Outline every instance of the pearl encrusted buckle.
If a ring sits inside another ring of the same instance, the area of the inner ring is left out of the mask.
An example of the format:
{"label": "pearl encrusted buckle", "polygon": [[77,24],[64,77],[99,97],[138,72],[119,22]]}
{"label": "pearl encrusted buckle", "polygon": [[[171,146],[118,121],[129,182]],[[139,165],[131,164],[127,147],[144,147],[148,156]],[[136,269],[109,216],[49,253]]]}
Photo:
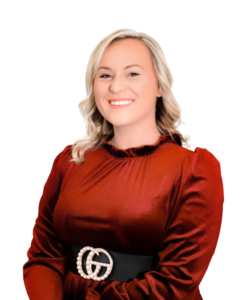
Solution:
{"label": "pearl encrusted buckle", "polygon": [[[96,281],[100,281],[103,280],[108,277],[112,270],[113,266],[113,260],[109,253],[104,249],[102,248],[95,248],[88,246],[86,246],[79,251],[77,259],[77,265],[78,273],[83,277],[86,279],[92,279]],[[92,260],[94,255],[97,254],[99,257],[99,252],[106,254],[109,259],[110,263],[104,263]],[[88,275],[85,274],[82,268],[82,261],[84,253],[89,250],[90,250],[89,254],[87,256],[86,264],[86,268]],[[101,270],[101,266],[103,266],[107,268],[107,269],[104,275],[100,277],[97,276]],[[92,269],[92,265],[96,265],[95,271],[93,273]]]}

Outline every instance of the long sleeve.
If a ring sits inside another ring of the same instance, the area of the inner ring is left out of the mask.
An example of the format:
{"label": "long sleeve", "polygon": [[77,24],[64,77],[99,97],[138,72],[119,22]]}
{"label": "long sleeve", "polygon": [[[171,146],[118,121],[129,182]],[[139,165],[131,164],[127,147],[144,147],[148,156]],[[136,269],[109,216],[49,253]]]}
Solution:
{"label": "long sleeve", "polygon": [[53,226],[53,210],[57,202],[62,180],[62,169],[66,162],[68,151],[70,150],[70,146],[66,146],[63,151],[58,154],[53,163],[51,171],[44,186],[42,195],[39,204],[38,214],[35,225],[33,229],[33,237],[30,248],[27,253],[28,260],[23,267],[23,273],[24,283],[30,300],[35,300],[42,299],[46,300],[51,299],[57,300],[64,299],[63,292],[63,279],[66,269],[67,250],[64,244],[58,237]]}
{"label": "long sleeve", "polygon": [[164,234],[159,243],[158,262],[154,271],[145,272],[143,280],[136,278],[128,282],[113,281],[100,291],[89,288],[86,295],[87,300],[100,299],[105,300],[109,299],[120,300],[126,299],[131,300],[192,300],[201,299],[198,288],[215,251],[221,227],[224,195],[220,164],[213,154],[206,149],[197,147],[194,151],[184,158],[182,162],[176,171],[169,206],[169,217]]}

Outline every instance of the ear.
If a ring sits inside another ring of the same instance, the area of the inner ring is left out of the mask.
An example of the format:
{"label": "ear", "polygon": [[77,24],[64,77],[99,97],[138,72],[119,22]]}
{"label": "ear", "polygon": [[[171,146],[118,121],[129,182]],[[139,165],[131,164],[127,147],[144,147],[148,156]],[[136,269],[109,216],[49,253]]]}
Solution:
{"label": "ear", "polygon": [[160,88],[159,86],[158,91],[156,95],[156,97],[161,97],[162,95],[161,86]]}

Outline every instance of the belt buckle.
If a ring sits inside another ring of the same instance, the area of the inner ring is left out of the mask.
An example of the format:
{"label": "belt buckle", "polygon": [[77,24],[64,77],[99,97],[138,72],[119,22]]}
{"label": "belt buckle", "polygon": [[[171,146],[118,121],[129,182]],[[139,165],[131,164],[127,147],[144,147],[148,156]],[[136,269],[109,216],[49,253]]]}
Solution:
{"label": "belt buckle", "polygon": [[[86,279],[92,279],[96,281],[100,281],[103,280],[108,277],[112,270],[113,266],[113,260],[109,253],[104,249],[102,248],[95,248],[88,246],[86,246],[80,250],[78,254],[77,261],[77,265],[78,273],[83,277]],[[99,252],[106,254],[109,259],[110,263],[106,263],[95,261],[92,260],[94,255],[97,254],[99,257]],[[86,268],[88,275],[85,274],[82,268],[82,261],[84,253],[89,250],[90,250],[86,260]],[[105,274],[100,277],[97,276],[101,270],[101,266],[107,267]],[[96,265],[94,272],[92,271],[92,267],[91,267],[93,264]]]}

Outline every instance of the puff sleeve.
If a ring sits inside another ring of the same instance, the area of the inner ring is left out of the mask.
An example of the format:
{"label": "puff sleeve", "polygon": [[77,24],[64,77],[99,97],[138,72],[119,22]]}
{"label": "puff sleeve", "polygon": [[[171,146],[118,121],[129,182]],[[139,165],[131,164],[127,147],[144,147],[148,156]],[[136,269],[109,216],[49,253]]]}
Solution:
{"label": "puff sleeve", "polygon": [[30,247],[27,252],[28,260],[23,266],[23,276],[25,287],[29,297],[29,299],[34,300],[42,299],[46,300],[51,299],[57,300],[64,299],[63,292],[63,277],[66,271],[66,261],[68,252],[63,242],[58,237],[53,226],[53,211],[58,198],[62,180],[62,170],[68,158],[68,153],[71,146],[66,146],[63,151],[58,154],[54,160],[51,171],[44,186],[42,195],[39,203],[38,214],[33,231],[33,236]]}
{"label": "puff sleeve", "polygon": [[164,234],[159,243],[160,244],[158,254],[159,260],[154,270],[145,273],[143,279],[136,278],[128,282],[112,281],[103,290],[98,292],[90,288],[87,291],[86,300],[98,299],[131,300],[137,299],[142,300],[192,300],[201,299],[198,288],[201,281],[207,269],[216,247],[221,227],[224,195],[220,164],[213,154],[206,149],[198,147],[185,157],[176,171],[169,206],[169,215]]}

